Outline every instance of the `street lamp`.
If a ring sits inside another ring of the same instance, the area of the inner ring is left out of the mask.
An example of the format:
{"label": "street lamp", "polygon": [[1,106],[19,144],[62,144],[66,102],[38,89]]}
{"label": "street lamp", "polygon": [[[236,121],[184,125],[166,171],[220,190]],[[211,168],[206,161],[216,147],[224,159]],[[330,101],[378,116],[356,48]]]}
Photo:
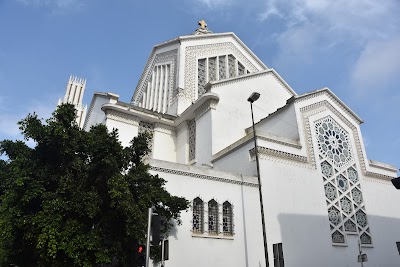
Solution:
{"label": "street lamp", "polygon": [[265,263],[267,267],[269,266],[268,258],[268,254],[267,241],[265,227],[265,220],[264,213],[263,200],[261,186],[260,172],[259,165],[258,151],[257,144],[255,128],[253,112],[252,104],[259,99],[260,95],[259,93],[255,92],[253,92],[249,98],[246,100],[250,102],[251,110],[252,121],[253,135],[255,153],[258,181],[259,195],[261,214],[262,223],[263,237],[264,245],[265,259]]}

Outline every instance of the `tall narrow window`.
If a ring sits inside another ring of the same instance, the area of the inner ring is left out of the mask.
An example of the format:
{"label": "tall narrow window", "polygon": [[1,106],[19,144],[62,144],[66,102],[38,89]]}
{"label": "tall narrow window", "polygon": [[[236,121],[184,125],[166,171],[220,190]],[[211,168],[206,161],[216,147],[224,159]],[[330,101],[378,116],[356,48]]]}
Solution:
{"label": "tall narrow window", "polygon": [[212,57],[214,58],[209,58],[208,61],[208,69],[209,81],[215,81],[216,79],[216,57]]}
{"label": "tall narrow window", "polygon": [[241,76],[239,75],[244,75],[245,73],[245,68],[239,61],[238,63],[238,75]]}
{"label": "tall narrow window", "polygon": [[206,59],[199,59],[198,62],[198,96],[201,96],[205,91],[204,87],[206,83]]}
{"label": "tall narrow window", "polygon": [[235,61],[235,57],[232,55],[228,55],[228,66],[229,78],[235,77],[236,75]]}
{"label": "tall narrow window", "polygon": [[152,154],[153,146],[154,128],[154,124],[142,121],[140,122],[139,123],[139,128],[138,130],[139,134],[142,133],[148,133],[150,137],[149,144],[148,142],[150,153],[149,151],[149,156],[153,155]]}
{"label": "tall narrow window", "polygon": [[282,243],[276,243],[278,244],[273,244],[273,248],[274,262],[274,266],[277,267],[284,267],[284,259],[283,254]]}
{"label": "tall narrow window", "polygon": [[189,133],[189,161],[193,160],[195,159],[196,151],[196,123],[195,119],[193,119],[188,123]]}
{"label": "tall narrow window", "polygon": [[204,210],[203,205],[204,205],[202,200],[198,197],[193,200],[193,212],[192,225],[192,229],[194,233],[203,233],[204,231],[203,224],[204,220],[203,213]]}
{"label": "tall narrow window", "polygon": [[225,56],[221,56],[217,57],[219,58],[219,79],[225,79],[226,77],[226,56],[224,55]]}
{"label": "tall narrow window", "polygon": [[209,234],[219,235],[218,218],[218,203],[213,199],[208,202],[208,230]]}
{"label": "tall narrow window", "polygon": [[225,235],[233,235],[233,212],[232,205],[227,201],[226,200],[223,204],[223,223],[222,221],[223,233]]}

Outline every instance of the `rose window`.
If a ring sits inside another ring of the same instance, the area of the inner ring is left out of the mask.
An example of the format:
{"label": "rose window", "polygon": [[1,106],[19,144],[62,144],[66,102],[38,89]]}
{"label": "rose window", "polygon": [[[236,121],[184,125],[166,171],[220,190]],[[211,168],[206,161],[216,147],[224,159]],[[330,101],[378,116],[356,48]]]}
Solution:
{"label": "rose window", "polygon": [[349,162],[352,158],[351,151],[349,143],[349,138],[347,132],[342,128],[341,128],[332,118],[328,117],[320,122],[316,124],[317,131],[318,135],[318,146],[320,151],[323,155],[327,156],[332,163],[337,166],[340,167]]}

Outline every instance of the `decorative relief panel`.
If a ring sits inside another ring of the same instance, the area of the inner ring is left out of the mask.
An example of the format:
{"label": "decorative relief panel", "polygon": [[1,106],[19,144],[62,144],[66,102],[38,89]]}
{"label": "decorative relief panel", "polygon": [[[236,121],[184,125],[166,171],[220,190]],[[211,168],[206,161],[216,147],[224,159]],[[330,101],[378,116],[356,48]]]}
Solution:
{"label": "decorative relief panel", "polygon": [[335,121],[329,116],[328,116],[314,123],[314,132],[317,142],[321,169],[321,173],[323,180],[331,232],[331,236],[333,244],[346,244],[346,234],[358,234],[362,245],[372,245],[371,233],[368,226],[367,217],[363,200],[361,186],[348,133]]}
{"label": "decorative relief panel", "polygon": [[196,123],[195,119],[193,119],[188,123],[189,133],[189,161],[194,160],[196,155]]}
{"label": "decorative relief panel", "polygon": [[153,149],[154,133],[154,124],[142,121],[139,123],[138,133],[147,133],[149,134],[151,138],[149,141],[149,147],[150,151],[149,156],[153,155],[152,154]]}
{"label": "decorative relief panel", "polygon": [[216,57],[213,57],[208,59],[208,74],[209,76],[208,81],[215,81],[217,79],[216,74],[217,74],[216,69],[217,65],[216,64]]}
{"label": "decorative relief panel", "polygon": [[235,77],[236,75],[235,61],[235,57],[232,55],[228,55],[228,66],[229,78]]}
{"label": "decorative relief panel", "polygon": [[199,59],[198,62],[197,72],[198,74],[198,95],[201,95],[206,92],[204,88],[206,83],[206,59]]}
{"label": "decorative relief panel", "polygon": [[226,56],[224,55],[225,56],[221,56],[217,57],[219,58],[219,79],[222,80],[220,79],[225,79],[226,77]]}

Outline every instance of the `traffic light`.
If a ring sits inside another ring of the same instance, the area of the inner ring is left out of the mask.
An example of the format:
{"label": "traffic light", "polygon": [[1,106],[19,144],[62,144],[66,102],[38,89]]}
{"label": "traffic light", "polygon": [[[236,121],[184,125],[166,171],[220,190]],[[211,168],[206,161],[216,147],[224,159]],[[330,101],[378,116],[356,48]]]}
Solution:
{"label": "traffic light", "polygon": [[138,245],[136,250],[135,259],[135,266],[138,267],[144,267],[146,264],[146,246],[144,245]]}
{"label": "traffic light", "polygon": [[159,245],[161,238],[161,220],[161,216],[157,214],[158,215],[153,215],[152,219],[151,228],[151,234],[152,238],[151,243],[154,247],[155,246]]}

